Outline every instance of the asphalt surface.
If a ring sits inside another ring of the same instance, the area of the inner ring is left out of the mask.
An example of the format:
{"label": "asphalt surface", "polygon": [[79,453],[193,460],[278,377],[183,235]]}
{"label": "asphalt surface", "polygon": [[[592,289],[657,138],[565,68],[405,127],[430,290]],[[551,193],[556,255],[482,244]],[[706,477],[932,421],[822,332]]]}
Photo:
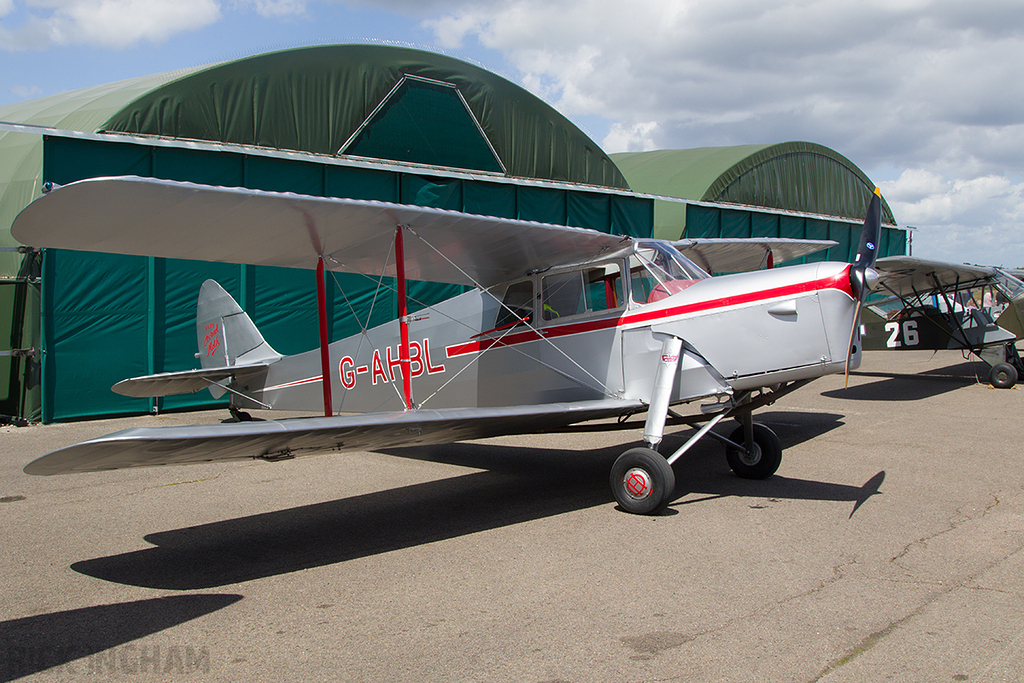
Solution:
{"label": "asphalt surface", "polygon": [[501,438],[442,447],[314,457],[278,463],[249,462],[47,477],[25,476],[20,468],[49,450],[129,426],[218,421],[219,411],[0,430],[0,583],[0,680],[423,681],[628,682],[651,681],[812,681],[1024,681],[1024,471],[1019,443],[1024,391],[991,389],[974,378],[985,367],[954,352],[874,352],[844,390],[842,377],[823,378],[757,413],[777,432],[786,450],[780,472],[766,481],[740,480],[729,471],[721,446],[706,439],[676,463],[675,501],[661,517],[632,516],[616,509],[606,480],[613,459],[641,439],[638,431]]}

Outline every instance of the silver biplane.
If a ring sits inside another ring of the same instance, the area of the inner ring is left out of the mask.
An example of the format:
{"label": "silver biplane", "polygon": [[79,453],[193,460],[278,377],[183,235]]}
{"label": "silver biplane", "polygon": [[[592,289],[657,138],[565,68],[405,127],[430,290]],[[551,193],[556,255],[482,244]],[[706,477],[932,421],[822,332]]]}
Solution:
{"label": "silver biplane", "polygon": [[862,319],[863,348],[870,350],[932,350],[955,349],[974,355],[989,365],[988,381],[997,388],[1011,388],[1024,373],[1024,362],[1017,351],[1016,342],[1024,337],[1024,283],[1019,278],[1021,272],[1002,268],[951,263],[908,256],[880,258],[875,266],[879,276],[878,293],[889,295],[867,303]]}
{"label": "silver biplane", "polygon": [[[671,465],[706,434],[724,442],[730,467],[742,478],[767,478],[778,469],[783,451],[777,435],[752,420],[752,411],[820,376],[858,367],[861,355],[858,321],[862,300],[874,282],[875,245],[880,227],[880,196],[873,195],[855,263],[825,262],[711,277],[669,242],[636,239],[589,230],[395,204],[217,187],[133,177],[88,179],[52,189],[23,210],[11,229],[16,238],[30,246],[316,269],[321,313],[321,347],[292,357],[277,353],[235,301],[213,280],[203,284],[196,311],[200,369],[126,379],[113,389],[129,396],[156,396],[210,389],[216,397],[228,392],[233,413],[262,408],[323,411],[323,417],[127,430],[60,449],[26,465],[27,474],[53,474],[246,458],[278,460],[314,452],[353,451],[546,431],[585,421],[646,412],[642,447],[628,449],[615,463],[609,476],[616,501],[628,512],[653,514],[669,504],[676,480]],[[399,319],[328,344],[324,310],[325,270],[394,278]],[[469,285],[471,290],[412,315],[407,312],[406,282],[411,280]],[[658,452],[668,418],[686,403],[703,426],[667,458]],[[741,422],[727,438],[710,430],[726,417]],[[771,246],[754,245],[756,262]],[[721,245],[702,243],[706,256]]]}

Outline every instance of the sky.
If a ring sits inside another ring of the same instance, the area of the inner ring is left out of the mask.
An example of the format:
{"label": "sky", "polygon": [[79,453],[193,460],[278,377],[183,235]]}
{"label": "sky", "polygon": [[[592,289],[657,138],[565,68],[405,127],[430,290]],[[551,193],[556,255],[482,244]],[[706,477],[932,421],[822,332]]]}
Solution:
{"label": "sky", "polygon": [[0,0],[0,105],[115,81],[306,45],[371,41],[414,46],[472,61],[519,84],[551,103],[609,152],[673,149],[804,140],[828,146],[852,160],[880,187],[900,226],[913,226],[913,255],[942,260],[1024,267],[1024,2],[1013,0],[507,0],[171,0]]}

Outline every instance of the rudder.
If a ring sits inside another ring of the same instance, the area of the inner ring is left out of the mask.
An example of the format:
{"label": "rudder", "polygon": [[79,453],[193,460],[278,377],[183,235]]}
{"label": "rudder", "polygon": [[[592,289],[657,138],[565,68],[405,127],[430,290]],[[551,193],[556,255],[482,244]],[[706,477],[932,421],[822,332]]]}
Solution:
{"label": "rudder", "polygon": [[200,290],[197,306],[196,328],[201,368],[213,368],[262,362],[271,362],[282,357],[265,340],[252,321],[232,297],[215,280],[205,280]]}

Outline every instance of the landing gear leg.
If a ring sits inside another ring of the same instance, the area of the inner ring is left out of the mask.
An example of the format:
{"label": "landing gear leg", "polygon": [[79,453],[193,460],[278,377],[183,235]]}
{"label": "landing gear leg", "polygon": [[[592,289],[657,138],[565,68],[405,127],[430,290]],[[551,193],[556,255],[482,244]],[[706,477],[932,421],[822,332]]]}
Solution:
{"label": "landing gear leg", "polygon": [[610,475],[610,484],[616,500],[623,509],[631,513],[653,515],[663,510],[671,500],[675,486],[675,476],[669,462],[655,450],[662,440],[673,388],[682,342],[678,337],[668,336],[663,341],[661,356],[655,375],[643,438],[649,447],[631,449],[622,454],[613,465]]}

